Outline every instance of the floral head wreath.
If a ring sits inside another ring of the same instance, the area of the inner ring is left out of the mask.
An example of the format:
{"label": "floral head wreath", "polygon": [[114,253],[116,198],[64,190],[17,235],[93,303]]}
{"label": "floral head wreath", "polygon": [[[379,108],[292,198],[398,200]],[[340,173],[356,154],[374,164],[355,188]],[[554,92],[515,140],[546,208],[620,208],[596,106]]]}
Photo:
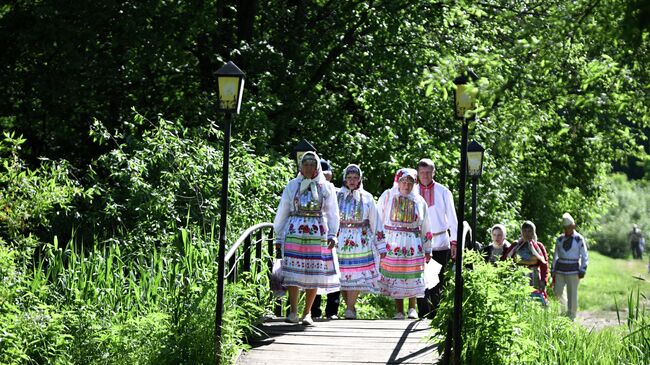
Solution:
{"label": "floral head wreath", "polygon": [[415,169],[407,168],[400,168],[396,173],[394,179],[394,186],[397,186],[398,182],[402,179],[407,177],[411,177],[415,183],[416,180],[417,182],[417,172]]}

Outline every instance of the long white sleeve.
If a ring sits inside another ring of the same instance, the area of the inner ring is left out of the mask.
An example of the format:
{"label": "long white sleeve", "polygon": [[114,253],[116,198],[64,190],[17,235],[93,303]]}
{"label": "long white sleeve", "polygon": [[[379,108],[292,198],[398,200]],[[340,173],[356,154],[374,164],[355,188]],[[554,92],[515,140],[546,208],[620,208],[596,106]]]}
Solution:
{"label": "long white sleeve", "polygon": [[450,190],[446,189],[444,196],[445,211],[447,218],[448,223],[451,237],[451,241],[456,241],[457,237],[458,221],[454,204],[453,200],[453,196]]}
{"label": "long white sleeve", "polygon": [[382,254],[387,252],[384,231],[384,227],[383,222],[380,217],[377,207],[372,196],[368,194],[369,204],[369,210],[368,215],[370,228],[371,232],[374,236],[373,238],[377,251]]}
{"label": "long white sleeve", "polygon": [[285,187],[282,195],[277,209],[276,214],[273,225],[276,236],[276,243],[284,243],[286,231],[285,230],[286,223],[290,213],[291,207],[291,193],[294,189],[291,188],[291,182]]}
{"label": "long white sleeve", "polygon": [[390,194],[390,190],[385,190],[380,197],[377,204],[377,209],[379,218],[382,225],[384,225],[386,221],[385,212],[387,208],[388,200],[388,198]]}
{"label": "long white sleeve", "polygon": [[339,228],[340,222],[338,203],[335,192],[333,184],[326,185],[327,192],[327,196],[323,196],[323,205],[322,209],[323,213],[328,229],[327,238],[337,241],[337,236]]}
{"label": "long white sleeve", "polygon": [[585,274],[587,269],[588,263],[588,252],[586,240],[582,237],[583,238],[582,242],[582,246],[580,248],[580,266],[579,270],[580,274]]}
{"label": "long white sleeve", "polygon": [[423,249],[426,254],[431,254],[432,250],[432,237],[431,222],[429,222],[427,205],[423,198],[421,198],[421,202],[416,202],[421,215],[422,215],[421,219],[422,223],[421,230],[421,236]]}

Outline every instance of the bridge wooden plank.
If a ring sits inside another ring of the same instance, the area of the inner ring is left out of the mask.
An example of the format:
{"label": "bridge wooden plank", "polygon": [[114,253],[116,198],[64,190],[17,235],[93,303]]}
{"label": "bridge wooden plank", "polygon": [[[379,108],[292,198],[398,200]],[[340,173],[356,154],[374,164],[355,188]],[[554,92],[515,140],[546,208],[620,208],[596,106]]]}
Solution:
{"label": "bridge wooden plank", "polygon": [[[309,331],[311,336],[328,336],[334,333],[344,337],[355,337],[361,334],[367,335],[366,337],[386,338],[401,337],[404,331],[405,330],[376,330],[370,329],[348,328],[329,328],[325,329],[314,329]],[[269,336],[279,334],[283,334],[289,336],[302,336],[306,331],[299,331],[285,332],[277,330],[264,330]],[[428,333],[423,334],[415,332],[411,332],[412,334],[411,338],[427,338]]]}
{"label": "bridge wooden plank", "polygon": [[430,333],[428,321],[398,320],[317,320],[314,326],[309,327],[284,323],[282,319],[273,319],[264,323],[259,329],[265,332],[251,342],[252,349],[240,357],[237,363],[241,365],[274,364],[330,364],[334,363],[351,364],[433,364],[437,359],[437,347],[426,340]]}

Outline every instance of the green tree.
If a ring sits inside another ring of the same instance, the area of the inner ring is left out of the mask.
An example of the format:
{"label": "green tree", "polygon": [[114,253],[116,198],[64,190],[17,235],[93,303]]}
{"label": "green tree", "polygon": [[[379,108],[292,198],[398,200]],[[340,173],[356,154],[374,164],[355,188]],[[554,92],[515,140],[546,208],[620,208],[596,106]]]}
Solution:
{"label": "green tree", "polygon": [[[236,120],[235,133],[244,141],[249,141],[258,155],[289,152],[296,141],[307,137],[339,169],[351,162],[361,163],[367,178],[366,187],[376,196],[389,185],[396,167],[411,166],[422,156],[432,157],[438,164],[438,180],[457,191],[460,124],[452,118],[450,95],[454,76],[469,66],[480,75],[479,121],[471,127],[471,136],[488,148],[487,170],[481,184],[479,226],[488,227],[495,221],[517,222],[525,218],[535,220],[546,241],[558,231],[558,218],[566,209],[585,224],[599,214],[603,199],[603,177],[615,160],[645,153],[639,147],[648,119],[648,48],[647,5],[641,0],[568,1],[558,0],[552,2],[491,0],[478,3],[463,1],[320,1],[274,0],[262,6],[256,1],[223,0],[190,4],[128,1],[102,4],[43,2],[21,2],[3,6],[0,15],[0,46],[8,50],[0,56],[4,68],[0,75],[0,124],[23,134],[29,142],[29,156],[66,157],[79,167],[107,151],[90,142],[87,133],[93,117],[120,133],[133,105],[148,119],[160,114],[171,120],[182,118],[185,127],[204,127],[214,123],[214,71],[231,58],[248,73],[243,112]],[[151,127],[144,125],[132,133],[137,136]]]}

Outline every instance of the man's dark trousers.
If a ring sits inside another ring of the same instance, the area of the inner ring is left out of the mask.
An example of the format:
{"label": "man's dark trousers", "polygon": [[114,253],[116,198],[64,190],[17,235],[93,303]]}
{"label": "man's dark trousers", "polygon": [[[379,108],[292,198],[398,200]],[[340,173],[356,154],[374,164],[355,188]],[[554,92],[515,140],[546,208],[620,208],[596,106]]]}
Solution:
{"label": "man's dark trousers", "polygon": [[[338,311],[340,300],[340,291],[327,294],[327,302],[325,312],[326,317],[330,317],[334,315],[338,315]],[[311,309],[311,313],[313,318],[321,317],[322,313],[321,306],[321,295],[316,295],[314,302]]]}
{"label": "man's dark trousers", "polygon": [[438,275],[439,281],[437,285],[430,289],[426,289],[424,298],[417,298],[418,310],[418,316],[421,318],[427,318],[431,319],[434,318],[444,289],[444,276],[448,262],[450,258],[450,249],[445,250],[431,252],[431,258],[442,266]]}

